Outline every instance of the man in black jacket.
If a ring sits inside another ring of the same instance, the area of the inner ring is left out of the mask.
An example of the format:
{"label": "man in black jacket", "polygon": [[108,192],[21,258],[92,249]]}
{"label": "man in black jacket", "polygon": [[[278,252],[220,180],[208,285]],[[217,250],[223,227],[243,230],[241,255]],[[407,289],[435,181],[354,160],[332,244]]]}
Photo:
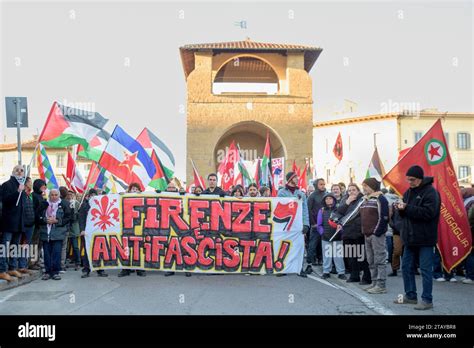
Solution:
{"label": "man in black jacket", "polygon": [[207,178],[208,182],[208,187],[202,193],[202,195],[217,195],[222,197],[226,195],[226,193],[223,189],[218,186],[217,185],[217,175],[214,173],[210,173]]}
{"label": "man in black jacket", "polygon": [[[23,166],[17,164],[13,169],[10,179],[1,185],[2,207],[2,216],[1,227],[2,235],[1,242],[2,248],[7,254],[11,246],[16,246],[18,251],[21,234],[24,230],[23,211],[24,200],[27,198],[23,192],[25,188],[24,184],[25,180],[25,174]],[[7,257],[7,255],[0,255],[0,278],[9,281],[13,280],[11,276],[22,278],[22,274],[18,270],[18,257]]]}
{"label": "man in black jacket", "polygon": [[317,215],[322,206],[323,197],[325,196],[327,192],[325,186],[325,179],[320,178],[314,181],[314,186],[315,190],[307,199],[311,229],[310,234],[307,251],[307,262],[308,264],[307,271],[311,271],[310,263],[314,264],[312,265],[322,264],[322,254],[321,237],[317,231],[316,225],[316,221]]}
{"label": "man in black jacket", "polygon": [[[437,242],[437,230],[440,214],[440,198],[439,194],[433,186],[433,177],[424,177],[423,169],[419,166],[415,166],[410,167],[406,174],[410,187],[403,195],[403,202],[398,202],[395,206],[402,218],[401,235],[404,245],[404,250],[402,260],[402,267],[405,295],[404,297],[393,301],[396,303],[406,303],[417,304],[414,309],[423,310],[433,308],[432,297],[433,275],[433,250]],[[415,278],[415,258],[418,254],[422,279],[423,291],[421,297],[422,301],[418,305]]]}

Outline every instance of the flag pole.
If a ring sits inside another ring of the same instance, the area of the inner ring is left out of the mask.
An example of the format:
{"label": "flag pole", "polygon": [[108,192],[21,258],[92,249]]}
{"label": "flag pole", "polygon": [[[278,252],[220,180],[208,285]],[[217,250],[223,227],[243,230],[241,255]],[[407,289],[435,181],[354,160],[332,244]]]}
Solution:
{"label": "flag pole", "polygon": [[[81,201],[79,206],[82,206],[82,204],[87,193],[88,189],[89,181],[90,176],[91,178],[91,173],[89,173],[88,178],[86,182],[84,194],[82,196]],[[95,166],[93,174],[95,175],[96,169],[98,169],[99,164],[97,162],[97,165]]]}
{"label": "flag pole", "polygon": [[[29,176],[32,163],[34,157],[38,147],[39,143],[40,142],[38,142],[35,147],[33,154],[30,160],[30,162],[27,168],[27,173],[26,171],[24,179],[23,184],[26,182],[26,178]],[[19,194],[16,204],[16,206],[18,206],[22,191],[20,191]]]}

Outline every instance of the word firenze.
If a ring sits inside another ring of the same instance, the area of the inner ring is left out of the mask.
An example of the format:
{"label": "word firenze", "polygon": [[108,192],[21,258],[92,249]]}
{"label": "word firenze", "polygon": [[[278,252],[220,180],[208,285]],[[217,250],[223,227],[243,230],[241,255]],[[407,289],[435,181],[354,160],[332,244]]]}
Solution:
{"label": "word firenze", "polygon": [[271,200],[244,201],[206,198],[188,198],[187,204],[183,204],[183,197],[122,197],[121,234],[102,233],[93,235],[92,262],[94,268],[119,266],[137,268],[186,271],[199,270],[204,271],[209,270],[227,272],[261,272],[270,273],[281,271],[284,267],[284,262],[291,246],[290,241],[282,241],[278,251],[275,255],[272,237]]}

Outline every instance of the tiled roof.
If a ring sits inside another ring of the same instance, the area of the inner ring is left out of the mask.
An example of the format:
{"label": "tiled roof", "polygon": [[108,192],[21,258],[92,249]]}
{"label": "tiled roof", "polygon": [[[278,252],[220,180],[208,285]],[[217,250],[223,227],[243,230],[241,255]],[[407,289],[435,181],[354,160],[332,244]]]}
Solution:
{"label": "tiled roof", "polygon": [[[22,149],[25,150],[34,150],[37,144],[37,141],[38,137],[33,135],[33,139],[30,139],[22,142]],[[0,151],[10,151],[17,150],[17,144],[16,142],[14,143],[10,143],[0,144]],[[60,149],[65,149],[63,148],[62,148]]]}
{"label": "tiled roof", "polygon": [[449,117],[474,118],[474,113],[467,112],[463,113],[455,112],[423,112],[423,111],[417,115],[413,115],[401,113],[379,114],[355,117],[340,119],[331,120],[319,122],[314,122],[313,127],[318,128],[339,125],[354,123],[392,119],[408,118],[409,117],[438,117],[442,118],[445,117]]}
{"label": "tiled roof", "polygon": [[304,64],[305,70],[309,72],[319,56],[322,50],[321,48],[312,46],[293,44],[264,43],[260,42],[255,42],[249,39],[242,41],[212,43],[190,44],[180,47],[180,51],[182,62],[186,78],[194,69],[194,52],[201,50],[224,51],[247,52],[254,52],[277,51],[285,52],[290,51],[304,51]]}

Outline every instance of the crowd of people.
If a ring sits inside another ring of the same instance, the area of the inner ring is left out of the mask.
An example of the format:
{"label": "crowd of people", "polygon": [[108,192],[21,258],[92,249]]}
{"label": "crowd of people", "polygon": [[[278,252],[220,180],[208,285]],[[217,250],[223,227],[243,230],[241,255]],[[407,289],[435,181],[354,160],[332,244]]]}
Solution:
{"label": "crowd of people", "polygon": [[[339,280],[361,284],[369,294],[387,293],[387,277],[397,277],[401,267],[405,293],[403,299],[396,299],[395,303],[415,304],[418,310],[433,308],[432,290],[433,280],[455,282],[459,276],[464,275],[463,283],[472,284],[474,280],[474,256],[472,252],[463,263],[450,273],[443,270],[440,254],[436,247],[438,236],[437,230],[441,204],[438,192],[433,186],[433,178],[424,176],[423,169],[415,165],[406,172],[406,179],[410,187],[401,197],[392,190],[387,191],[376,178],[367,178],[360,185],[339,183],[331,185],[328,192],[325,180],[320,177],[302,191],[298,186],[299,178],[295,172],[287,173],[284,187],[279,188],[277,197],[294,197],[303,202],[303,227],[306,267],[302,267],[300,276],[305,277],[314,272],[313,266],[322,266],[322,278],[328,280],[333,273]],[[0,279],[11,281],[13,277],[20,278],[34,270],[43,270],[42,280],[61,280],[61,274],[68,269],[78,271],[82,266],[82,278],[89,278],[91,270],[85,250],[78,247],[84,244],[87,217],[90,207],[89,199],[103,192],[95,189],[88,190],[84,197],[77,197],[76,193],[64,187],[48,190],[45,182],[38,178],[34,182],[26,176],[23,166],[17,165],[13,169],[10,179],[1,185],[1,239],[2,251],[14,247],[25,252],[17,254],[3,253],[0,257]],[[207,176],[207,189],[196,185],[189,194],[241,197],[271,197],[271,188],[253,183],[247,186],[237,185],[226,191],[219,187],[217,174],[212,173]],[[460,188],[472,232],[474,227],[474,188]],[[124,277],[134,273],[138,276],[147,276],[144,270],[122,269],[117,276]],[[423,288],[420,303],[418,300],[415,275],[421,275]],[[128,186],[128,193],[138,193],[142,192],[140,184],[133,183]],[[170,182],[165,192],[186,193]],[[29,253],[32,245],[43,251],[34,260]],[[109,276],[105,271],[99,270],[96,275],[103,277]],[[168,271],[164,276],[173,276],[174,272]]]}

